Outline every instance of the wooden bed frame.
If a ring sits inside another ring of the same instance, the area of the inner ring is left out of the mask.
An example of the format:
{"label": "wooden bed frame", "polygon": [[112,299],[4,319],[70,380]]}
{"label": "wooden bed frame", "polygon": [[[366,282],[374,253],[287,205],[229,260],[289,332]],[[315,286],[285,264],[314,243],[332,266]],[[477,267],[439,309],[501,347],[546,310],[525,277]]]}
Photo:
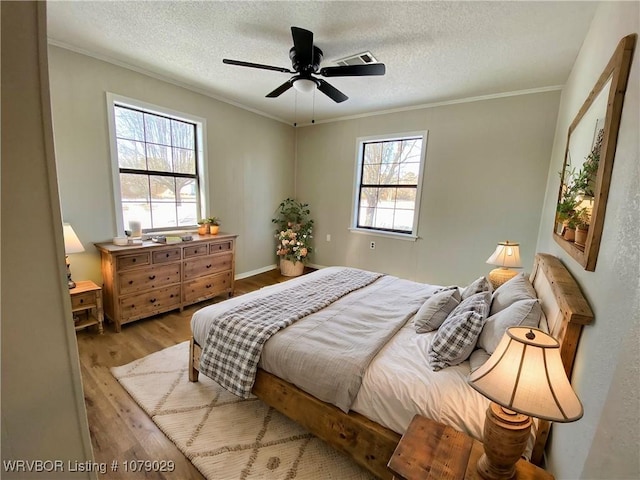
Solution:
{"label": "wooden bed frame", "polygon": [[[265,403],[295,421],[326,442],[349,455],[359,464],[381,479],[388,479],[393,476],[386,466],[402,436],[353,411],[346,414],[337,407],[319,400],[280,378],[259,369],[252,392]],[[593,313],[575,280],[560,260],[551,255],[538,253],[536,257],[530,279],[535,288],[545,314],[549,332],[561,343],[561,355],[566,372],[570,378],[577,348],[583,326],[592,322]],[[535,441],[531,461],[538,465],[542,462],[544,450],[551,426],[550,422],[540,420],[535,431]],[[201,348],[192,338],[190,345],[190,361],[189,379],[193,382],[198,381],[198,370]]]}

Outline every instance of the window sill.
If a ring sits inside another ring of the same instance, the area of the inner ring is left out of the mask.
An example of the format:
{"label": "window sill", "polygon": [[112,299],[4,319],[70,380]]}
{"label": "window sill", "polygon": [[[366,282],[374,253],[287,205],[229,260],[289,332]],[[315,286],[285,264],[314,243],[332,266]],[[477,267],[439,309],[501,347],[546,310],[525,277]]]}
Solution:
{"label": "window sill", "polygon": [[393,232],[388,232],[377,230],[364,229],[356,228],[349,228],[349,231],[352,233],[389,238],[410,241],[416,241],[419,237],[415,235],[411,234],[405,234]]}

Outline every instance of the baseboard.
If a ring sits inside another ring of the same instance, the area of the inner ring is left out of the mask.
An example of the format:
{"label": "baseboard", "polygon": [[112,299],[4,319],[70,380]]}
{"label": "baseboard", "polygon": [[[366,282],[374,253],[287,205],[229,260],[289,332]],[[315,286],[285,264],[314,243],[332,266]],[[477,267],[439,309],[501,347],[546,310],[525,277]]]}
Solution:
{"label": "baseboard", "polygon": [[277,268],[277,264],[273,264],[261,268],[246,272],[245,272],[235,275],[234,279],[237,280],[243,279],[252,276],[267,272],[273,270]]}
{"label": "baseboard", "polygon": [[322,269],[327,268],[327,266],[316,264],[309,263],[311,264],[307,264],[307,266],[316,269]]}

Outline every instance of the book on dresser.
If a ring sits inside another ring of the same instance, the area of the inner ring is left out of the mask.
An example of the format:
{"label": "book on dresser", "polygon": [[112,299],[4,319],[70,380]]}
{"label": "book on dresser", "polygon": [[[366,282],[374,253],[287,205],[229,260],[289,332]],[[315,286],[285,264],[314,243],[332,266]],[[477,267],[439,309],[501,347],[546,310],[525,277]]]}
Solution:
{"label": "book on dresser", "polygon": [[182,310],[185,306],[225,294],[233,296],[235,267],[235,234],[221,233],[217,235],[193,235],[193,240],[172,244],[157,243],[150,241],[134,246],[121,246],[108,242],[94,244],[101,254],[101,267],[104,285],[103,290],[104,315],[114,323],[117,332],[121,331],[121,325],[175,309]]}

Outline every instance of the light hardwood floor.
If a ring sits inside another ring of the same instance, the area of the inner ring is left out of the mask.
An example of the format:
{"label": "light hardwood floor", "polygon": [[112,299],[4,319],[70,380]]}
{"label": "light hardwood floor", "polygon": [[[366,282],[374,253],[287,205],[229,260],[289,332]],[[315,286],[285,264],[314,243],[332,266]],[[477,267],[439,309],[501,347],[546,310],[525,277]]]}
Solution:
{"label": "light hardwood floor", "polygon": [[[134,474],[121,472],[109,472],[99,478],[120,479],[204,479],[202,475],[162,432],[113,377],[109,371],[110,367],[123,365],[157,351],[190,339],[190,318],[195,311],[211,303],[222,301],[225,297],[218,297],[213,301],[200,303],[187,308],[182,312],[176,311],[124,325],[121,333],[115,333],[113,324],[105,324],[105,335],[99,335],[95,326],[77,333],[78,346],[90,432],[96,462],[105,462],[109,467],[114,459],[120,462],[132,460],[171,460],[175,462],[175,470],[171,473],[152,472]],[[279,270],[273,270],[235,282],[235,296],[290,279],[280,275]]]}

